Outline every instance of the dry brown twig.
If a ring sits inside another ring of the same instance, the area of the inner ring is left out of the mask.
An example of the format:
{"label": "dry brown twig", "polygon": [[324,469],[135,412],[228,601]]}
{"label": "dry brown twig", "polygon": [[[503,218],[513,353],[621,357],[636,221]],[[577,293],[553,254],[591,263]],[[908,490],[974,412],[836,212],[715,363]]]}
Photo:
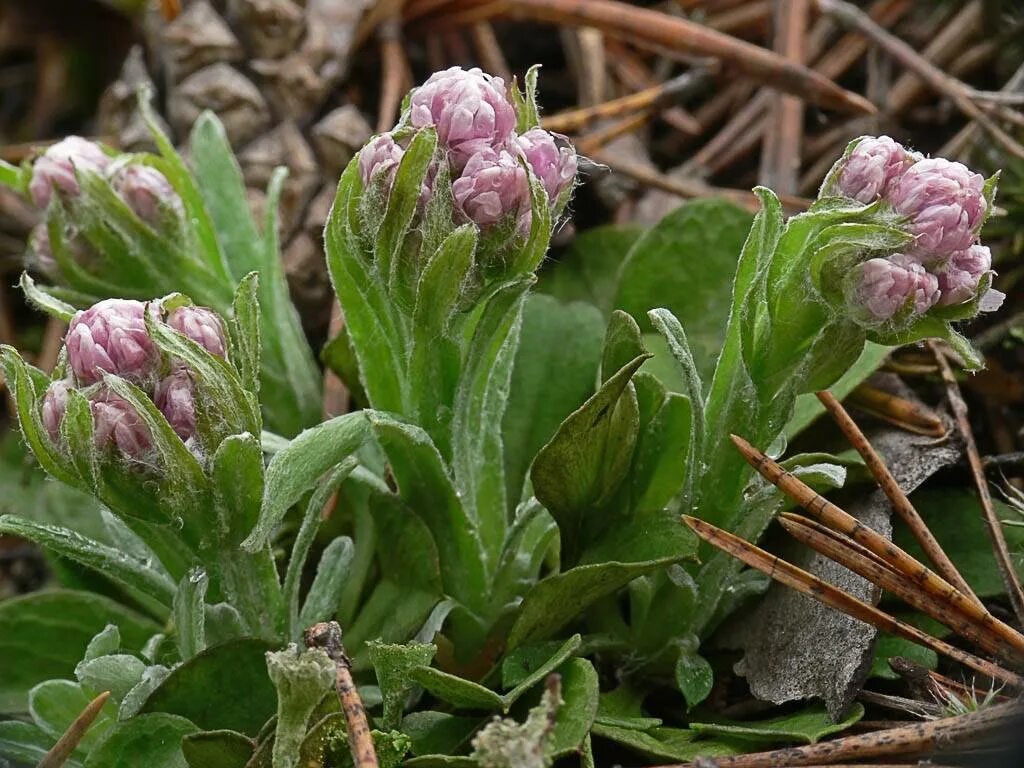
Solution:
{"label": "dry brown twig", "polygon": [[60,768],[74,752],[110,696],[110,690],[100,694],[87,705],[37,765],[37,768]]}
{"label": "dry brown twig", "polygon": [[976,102],[977,92],[962,82],[950,76],[926,60],[909,44],[885,30],[860,9],[844,0],[816,0],[821,11],[834,17],[843,23],[856,28],[902,65],[914,72],[932,89],[950,99],[965,116],[979,124],[1007,152],[1017,158],[1024,158],[1024,147],[992,121]]}
{"label": "dry brown twig", "polygon": [[864,602],[788,562],[783,560],[735,535],[699,519],[684,515],[682,520],[702,539],[769,577],[845,614],[862,621],[884,632],[901,637],[959,662],[982,674],[1019,689],[1024,689],[1024,678],[993,663],[962,650],[930,635],[915,627],[889,615],[874,606]]}
{"label": "dry brown twig", "polygon": [[[801,99],[788,95],[774,94],[765,133],[759,177],[760,183],[780,192],[796,194],[802,153],[804,107]],[[797,64],[804,64],[806,57],[806,32],[809,20],[810,0],[774,0],[775,51]]]}
{"label": "dry brown twig", "polygon": [[999,568],[1018,622],[1024,625],[1024,591],[1009,552],[1001,524],[994,510],[983,465],[970,424],[967,407],[954,374],[942,349],[934,341],[929,341],[928,346],[938,364],[952,412],[965,442],[965,450],[993,547],[997,564]]}
{"label": "dry brown twig", "polygon": [[769,457],[742,438],[732,434],[732,440],[744,457],[759,474],[810,513],[815,519],[833,529],[848,536],[885,562],[893,569],[936,598],[947,601],[951,607],[1002,638],[1020,657],[1024,658],[1024,636],[989,613],[986,608],[965,595],[903,550],[820,495]]}
{"label": "dry brown twig", "polygon": [[[581,130],[602,119],[613,118],[658,108],[663,108],[689,93],[695,78],[694,73],[688,72],[670,80],[621,97],[590,106],[567,111],[543,118],[540,125],[547,130],[566,133]],[[700,129],[695,122],[690,127],[695,131]]]}
{"label": "dry brown twig", "polygon": [[822,391],[816,395],[849,442],[863,459],[871,474],[890,502],[894,510],[906,524],[928,558],[942,576],[963,594],[980,605],[980,601],[936,540],[884,462],[870,444],[866,437],[842,405],[830,392]]}
{"label": "dry brown twig", "polygon": [[976,644],[987,652],[1001,656],[1010,663],[1019,662],[1019,655],[1000,638],[952,609],[942,600],[918,588],[900,574],[859,548],[855,542],[805,517],[790,513],[783,513],[778,519],[780,524],[793,538],[848,569],[948,627],[962,637]]}
{"label": "dry brown twig", "polygon": [[500,16],[508,18],[596,28],[609,35],[686,60],[694,55],[715,57],[733,70],[759,82],[799,96],[812,103],[844,112],[869,114],[875,111],[874,106],[860,95],[843,89],[830,80],[804,66],[796,65],[763,48],[687,20],[615,0],[463,0],[452,4],[453,13],[435,17],[431,22],[421,25],[425,32],[440,26],[471,23]]}
{"label": "dry brown twig", "polygon": [[[902,726],[881,731],[844,737],[807,746],[778,749],[766,752],[715,758],[704,763],[711,768],[812,768],[816,766],[841,768],[840,761],[861,760],[925,754],[938,747],[948,747],[981,739],[994,731],[1009,727],[1020,714],[1020,706],[1014,702],[989,707],[960,716]],[[685,768],[684,764],[662,765],[656,768]],[[871,764],[876,768],[885,768],[876,764]]]}
{"label": "dry brown twig", "polygon": [[310,648],[322,648],[335,663],[336,669],[336,690],[346,722],[350,750],[354,761],[355,768],[378,768],[378,761],[366,713],[352,677],[350,660],[346,654],[342,641],[342,632],[339,624],[335,621],[317,623],[304,632],[305,645]]}
{"label": "dry brown twig", "polygon": [[868,384],[860,384],[846,398],[847,402],[856,408],[897,427],[904,430],[938,439],[947,436],[947,427],[935,412],[922,404],[905,399],[886,391]]}

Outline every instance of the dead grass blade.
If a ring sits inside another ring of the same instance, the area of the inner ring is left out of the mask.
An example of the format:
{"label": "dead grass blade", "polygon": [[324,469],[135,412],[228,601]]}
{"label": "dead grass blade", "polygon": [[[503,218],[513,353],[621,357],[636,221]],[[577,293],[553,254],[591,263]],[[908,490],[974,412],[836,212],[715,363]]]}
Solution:
{"label": "dead grass blade", "polygon": [[37,765],[37,768],[60,768],[74,752],[110,696],[110,691],[106,691],[94,698],[82,711]]}

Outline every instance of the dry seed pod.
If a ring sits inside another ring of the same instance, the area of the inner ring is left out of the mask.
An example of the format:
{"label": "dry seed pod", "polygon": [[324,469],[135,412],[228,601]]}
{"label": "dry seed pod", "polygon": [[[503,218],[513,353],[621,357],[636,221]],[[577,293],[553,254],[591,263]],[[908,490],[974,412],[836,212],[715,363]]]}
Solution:
{"label": "dry seed pod", "polygon": [[316,66],[318,57],[305,48],[282,59],[251,61],[252,68],[261,78],[261,86],[276,113],[283,119],[301,121],[317,110],[325,98],[331,82],[320,74]]}
{"label": "dry seed pod", "polygon": [[283,254],[282,259],[292,298],[302,317],[304,327],[309,333],[320,334],[325,330],[329,322],[332,303],[332,294],[325,261],[318,241],[305,230],[294,237]]}
{"label": "dry seed pod", "polygon": [[205,68],[190,76],[172,91],[169,100],[169,114],[174,128],[179,136],[186,136],[195,121],[204,110],[209,109],[216,113],[224,125],[226,133],[233,147],[240,147],[269,127],[270,119],[266,103],[256,86],[242,74],[227,64],[219,63]]}

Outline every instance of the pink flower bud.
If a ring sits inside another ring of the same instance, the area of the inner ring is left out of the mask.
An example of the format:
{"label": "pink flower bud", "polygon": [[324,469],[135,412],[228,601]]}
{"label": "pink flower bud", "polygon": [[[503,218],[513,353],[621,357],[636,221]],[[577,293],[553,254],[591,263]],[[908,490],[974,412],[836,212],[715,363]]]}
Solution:
{"label": "pink flower bud", "polygon": [[945,265],[935,271],[941,293],[938,303],[941,306],[960,304],[975,298],[981,277],[991,271],[992,259],[990,249],[977,243],[966,250],[953,254]]}
{"label": "pink flower bud", "polygon": [[68,390],[72,388],[72,382],[67,379],[54,381],[49,385],[44,396],[41,411],[42,422],[51,439],[57,443],[60,438],[60,427],[66,411],[68,396]]}
{"label": "pink flower bud", "polygon": [[889,191],[896,180],[912,164],[913,159],[904,147],[887,136],[862,138],[846,159],[839,162],[845,163],[836,181],[837,193],[865,204],[872,202]]}
{"label": "pink flower bud", "polygon": [[111,183],[114,189],[134,212],[143,220],[151,224],[159,223],[163,209],[169,208],[180,212],[183,206],[180,198],[166,177],[156,169],[142,164],[135,163],[121,166],[111,177]]}
{"label": "pink flower bud", "polygon": [[167,325],[204,347],[211,354],[224,358],[226,345],[222,321],[218,314],[212,310],[204,307],[188,306],[183,306],[172,311],[167,319]]}
{"label": "pink flower bud", "polygon": [[517,123],[516,113],[508,98],[503,80],[486,74],[477,68],[466,71],[459,67],[453,67],[447,70],[433,74],[423,85],[415,90],[411,96],[409,117],[411,125],[416,128],[436,126],[440,143],[450,149],[456,169],[463,167],[470,157],[484,149],[503,149],[511,139]]}
{"label": "pink flower bud", "polygon": [[359,169],[365,187],[369,187],[374,179],[382,178],[386,179],[386,191],[389,192],[394,180],[400,160],[404,154],[404,149],[396,143],[391,133],[384,133],[373,138],[359,153]]}
{"label": "pink flower bud", "polygon": [[156,371],[160,356],[147,333],[144,319],[145,305],[139,301],[119,299],[107,299],[96,304],[87,310],[78,312],[72,320],[65,340],[70,365],[79,383],[89,384],[100,380],[104,372],[119,375],[139,382],[147,379]]}
{"label": "pink flower bud", "polygon": [[194,383],[191,372],[186,367],[179,367],[157,384],[154,397],[155,403],[175,432],[185,442],[194,435],[196,426],[195,395]]}
{"label": "pink flower bud", "polygon": [[889,196],[895,210],[909,219],[910,232],[917,238],[910,252],[928,262],[943,260],[954,253],[968,249],[974,243],[988,206],[982,193],[984,180],[980,174],[973,173],[963,164],[938,158],[917,161],[896,181]]}
{"label": "pink flower bud", "polygon": [[453,182],[452,191],[457,206],[471,220],[481,227],[490,227],[514,216],[520,234],[528,234],[532,217],[528,177],[526,171],[515,156],[505,150],[497,151],[490,149],[475,154],[468,162],[460,177]]}
{"label": "pink flower bud", "polygon": [[129,458],[141,459],[149,451],[152,445],[151,436],[148,429],[133,406],[110,391],[103,390],[92,398],[90,403],[92,412],[95,444],[99,449],[113,444],[120,453]]}
{"label": "pink flower bud", "polygon": [[855,290],[855,300],[869,311],[872,316],[883,321],[892,317],[909,302],[913,300],[913,312],[921,315],[935,304],[939,297],[938,281],[935,276],[928,273],[921,264],[902,254],[897,254],[889,259],[878,258],[870,259],[860,266],[860,274]]}
{"label": "pink flower bud", "polygon": [[515,143],[527,161],[534,174],[544,185],[550,204],[554,206],[562,193],[574,183],[577,171],[577,157],[575,151],[565,138],[560,145],[555,135],[540,128],[535,128],[517,137]]}
{"label": "pink flower bud", "polygon": [[104,171],[111,160],[97,144],[77,136],[71,136],[48,148],[35,162],[29,189],[34,204],[43,210],[48,206],[54,188],[66,195],[72,197],[78,195],[80,190],[74,169],[85,170],[100,173]]}

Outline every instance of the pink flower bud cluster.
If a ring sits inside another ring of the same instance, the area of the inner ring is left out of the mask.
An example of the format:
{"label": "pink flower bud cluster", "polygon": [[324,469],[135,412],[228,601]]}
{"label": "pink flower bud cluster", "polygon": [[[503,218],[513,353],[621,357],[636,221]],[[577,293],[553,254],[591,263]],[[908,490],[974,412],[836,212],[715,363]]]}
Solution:
{"label": "pink flower bud cluster", "polygon": [[[453,67],[433,75],[411,94],[406,122],[413,128],[435,127],[452,172],[452,190],[456,206],[467,219],[486,229],[511,221],[520,235],[528,234],[532,219],[529,171],[543,184],[552,211],[558,211],[575,181],[577,170],[577,155],[567,140],[536,127],[518,136],[516,110],[508,96],[504,82],[475,68],[469,70]],[[360,153],[359,166],[364,185],[381,180],[389,192],[404,150],[394,133],[375,137]],[[421,203],[429,199],[436,169],[432,169],[421,195]]]}
{"label": "pink flower bud cluster", "polygon": [[[875,320],[888,320],[905,308],[912,315],[922,315],[933,307],[948,307],[975,300],[986,276],[993,276],[991,252],[979,242],[979,233],[987,211],[983,177],[961,164],[941,158],[926,159],[909,151],[889,137],[864,137],[831,173],[823,194],[843,196],[866,204],[880,200],[898,215],[913,240],[901,253],[885,258],[873,258],[859,266],[853,292],[856,301]],[[1003,295],[991,289],[979,306],[985,311],[998,307]]]}
{"label": "pink flower bud cluster", "polygon": [[[146,304],[134,300],[108,299],[76,314],[70,324],[65,343],[70,374],[66,379],[53,381],[44,396],[41,411],[43,425],[53,440],[59,443],[61,423],[66,410],[69,390],[81,387],[89,400],[92,415],[95,444],[100,448],[112,446],[125,457],[138,460],[145,458],[152,446],[152,435],[136,409],[102,384],[104,374],[114,374],[137,385],[149,395],[179,437],[187,443],[196,433],[196,392],[193,372],[180,360],[165,361],[150,337],[145,324]],[[216,356],[225,357],[226,344],[223,326],[218,315],[208,308],[185,306],[172,310],[163,321]],[[155,316],[159,313],[152,304],[149,310]]]}
{"label": "pink flower bud cluster", "polygon": [[97,143],[76,136],[71,136],[51,146],[35,161],[29,186],[29,193],[35,205],[41,209],[47,208],[55,191],[64,198],[73,199],[82,193],[76,172],[86,171],[106,176],[116,192],[139,217],[150,224],[159,223],[164,207],[178,211],[182,211],[182,201],[166,177],[156,169],[137,163],[114,162]]}

